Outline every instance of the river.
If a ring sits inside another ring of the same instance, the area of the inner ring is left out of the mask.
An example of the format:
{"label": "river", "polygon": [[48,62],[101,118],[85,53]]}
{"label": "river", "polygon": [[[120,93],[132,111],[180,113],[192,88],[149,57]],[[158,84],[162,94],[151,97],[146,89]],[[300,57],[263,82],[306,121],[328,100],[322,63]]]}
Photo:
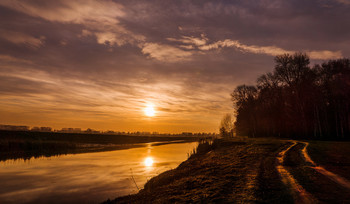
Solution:
{"label": "river", "polygon": [[188,154],[197,146],[197,142],[190,143],[176,143],[160,145],[156,143],[149,143],[144,147],[121,150],[102,152],[75,154],[64,155],[53,157],[44,157],[27,160],[9,160],[0,162],[0,203],[97,203],[120,196],[137,193],[139,188],[143,188],[144,184],[151,178],[163,172],[177,167],[180,163],[188,158]]}

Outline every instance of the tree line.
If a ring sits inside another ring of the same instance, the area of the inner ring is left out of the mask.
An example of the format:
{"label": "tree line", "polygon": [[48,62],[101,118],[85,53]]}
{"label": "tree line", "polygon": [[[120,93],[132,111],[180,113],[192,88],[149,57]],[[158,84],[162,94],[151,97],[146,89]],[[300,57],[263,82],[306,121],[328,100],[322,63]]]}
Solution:
{"label": "tree line", "polygon": [[273,72],[264,74],[258,78],[254,86],[243,85],[237,86],[231,94],[231,98],[234,105],[236,117],[235,127],[237,135],[242,135],[252,137],[264,137],[268,136],[294,138],[323,139],[331,139],[346,140],[350,139],[350,59],[344,59],[330,60],[321,64],[317,64],[311,67],[309,57],[303,53],[296,53],[294,54],[284,54],[275,57],[275,66]]}

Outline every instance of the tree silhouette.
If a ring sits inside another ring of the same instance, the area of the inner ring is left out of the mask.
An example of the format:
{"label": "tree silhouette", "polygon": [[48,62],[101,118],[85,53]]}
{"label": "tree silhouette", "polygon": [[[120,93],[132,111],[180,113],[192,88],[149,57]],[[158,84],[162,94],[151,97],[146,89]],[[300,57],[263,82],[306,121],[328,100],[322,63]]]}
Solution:
{"label": "tree silhouette", "polygon": [[292,55],[288,54],[279,55],[275,57],[275,66],[274,70],[259,77],[256,86],[252,86],[242,85],[235,88],[231,95],[231,99],[234,104],[236,116],[236,131],[238,135],[246,135],[251,137],[266,136],[304,138],[325,139],[349,139],[350,127],[350,59],[329,60],[321,65],[316,65],[311,68],[309,57],[303,53],[296,53]]}

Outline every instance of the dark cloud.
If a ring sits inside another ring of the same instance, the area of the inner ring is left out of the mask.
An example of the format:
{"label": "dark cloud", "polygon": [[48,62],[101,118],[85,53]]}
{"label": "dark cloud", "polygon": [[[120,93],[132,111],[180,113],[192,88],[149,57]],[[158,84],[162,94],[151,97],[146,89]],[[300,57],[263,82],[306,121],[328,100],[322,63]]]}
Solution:
{"label": "dark cloud", "polygon": [[[158,116],[155,120],[162,130],[181,127],[181,121],[191,119],[195,125],[180,130],[199,131],[199,121],[206,119],[206,131],[214,131],[221,115],[231,109],[229,94],[236,85],[244,83],[253,83],[256,77],[273,69],[273,56],[284,52],[305,51],[318,63],[329,58],[340,57],[349,57],[350,15],[349,11],[350,5],[347,0],[277,1],[255,1],[251,0],[229,1],[225,0],[211,1],[163,1],[159,0],[145,1],[134,0],[126,1],[71,1],[67,0],[51,1],[32,0],[28,1],[6,0],[0,2],[0,112],[17,116],[1,120],[0,123],[17,123],[30,122],[32,117],[38,117],[34,122],[46,125],[39,113],[23,114],[25,111],[38,109],[43,110],[51,126],[62,126],[67,121],[73,121],[78,126],[84,127],[93,124],[97,127],[113,129],[115,122],[122,131],[138,128],[133,124],[140,123],[140,129],[145,129],[145,124],[140,119],[143,107],[148,103],[154,103],[158,109]],[[81,112],[81,121],[72,118],[75,112]],[[85,121],[84,116],[91,119],[95,113],[98,119]]]}

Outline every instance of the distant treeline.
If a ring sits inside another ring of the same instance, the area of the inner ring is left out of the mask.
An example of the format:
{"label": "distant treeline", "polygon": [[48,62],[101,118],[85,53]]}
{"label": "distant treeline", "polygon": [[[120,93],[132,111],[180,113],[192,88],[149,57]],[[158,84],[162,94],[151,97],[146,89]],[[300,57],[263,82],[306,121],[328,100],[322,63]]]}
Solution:
{"label": "distant treeline", "polygon": [[288,54],[280,55],[275,57],[275,67],[273,72],[266,73],[258,78],[256,86],[239,85],[231,94],[237,116],[235,126],[237,135],[244,135],[252,137],[260,137],[269,136],[295,138],[350,140],[350,59],[329,60],[321,65],[316,64],[311,68],[309,57],[303,53],[296,53],[293,55]]}
{"label": "distant treeline", "polygon": [[102,135],[100,134],[117,135],[139,136],[159,136],[163,137],[174,136],[196,136],[203,137],[210,136],[214,137],[218,135],[215,132],[211,133],[199,132],[191,133],[193,132],[171,133],[147,132],[143,131],[142,132],[138,131],[132,132],[125,132],[109,130],[105,131],[94,130],[90,128],[85,129],[87,130],[83,130],[80,128],[62,128],[61,130],[55,129],[50,128],[52,127],[37,127],[37,126],[30,128],[29,126],[25,126],[21,125],[22,126],[14,125],[4,125],[0,124],[0,130],[13,131],[21,131],[42,132],[47,132],[64,133],[91,134],[95,134]]}
{"label": "distant treeline", "polygon": [[63,154],[69,154],[86,152],[105,151],[122,149],[145,145],[146,143],[155,142],[184,141],[190,142],[194,141],[198,141],[199,137],[191,136],[182,137],[168,136],[135,136],[119,135],[97,134],[71,133],[43,132],[19,131],[0,130],[0,160],[24,158],[22,159],[30,159],[31,157],[52,156]]}

